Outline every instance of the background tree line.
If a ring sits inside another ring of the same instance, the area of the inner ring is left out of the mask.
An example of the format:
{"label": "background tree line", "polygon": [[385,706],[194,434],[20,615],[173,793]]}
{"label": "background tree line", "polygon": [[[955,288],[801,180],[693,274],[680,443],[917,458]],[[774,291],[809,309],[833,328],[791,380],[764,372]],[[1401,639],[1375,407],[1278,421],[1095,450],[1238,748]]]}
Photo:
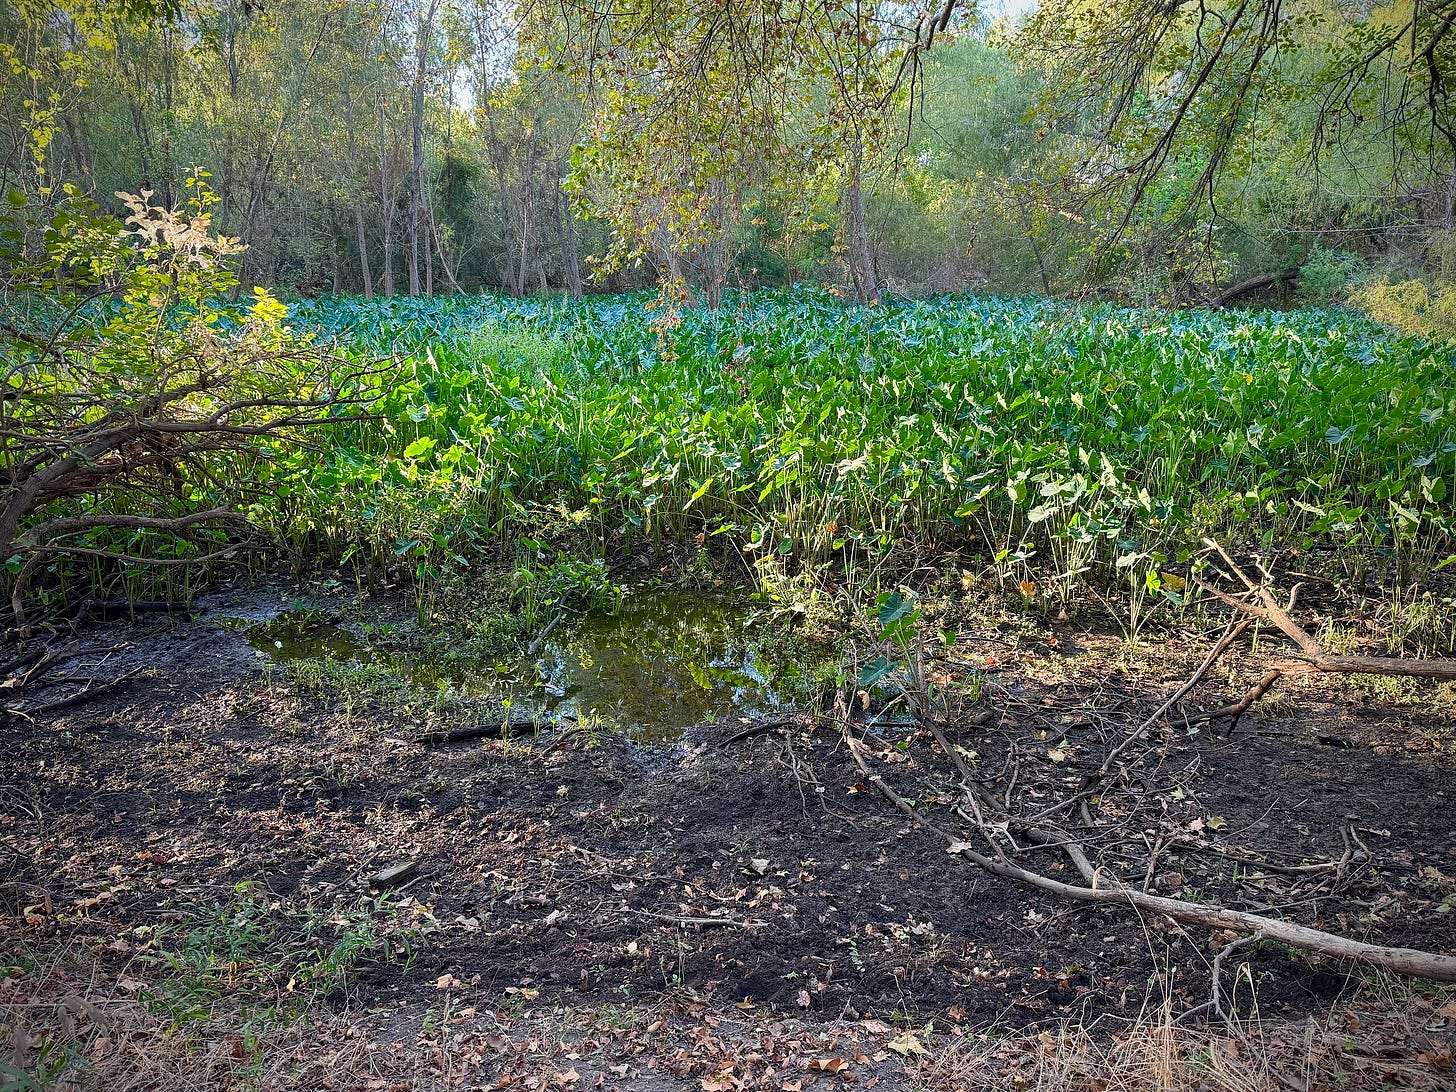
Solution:
{"label": "background tree line", "polygon": [[995,21],[967,2],[853,4],[710,0],[675,5],[567,4],[544,0],[8,0],[0,5],[4,188],[30,201],[72,185],[108,204],[117,191],[151,190],[168,207],[195,166],[209,172],[217,230],[246,239],[240,281],[304,293],[425,294],[487,288],[515,294],[614,290],[666,280],[714,305],[723,287],[823,283],[868,302],[887,291],[1103,292],[1141,303],[1227,303],[1258,289],[1325,301],[1354,294],[1381,317],[1425,330],[1456,322],[1456,129],[1447,100],[1456,0],[1240,0],[1155,4],[1050,0],[1021,22]]}

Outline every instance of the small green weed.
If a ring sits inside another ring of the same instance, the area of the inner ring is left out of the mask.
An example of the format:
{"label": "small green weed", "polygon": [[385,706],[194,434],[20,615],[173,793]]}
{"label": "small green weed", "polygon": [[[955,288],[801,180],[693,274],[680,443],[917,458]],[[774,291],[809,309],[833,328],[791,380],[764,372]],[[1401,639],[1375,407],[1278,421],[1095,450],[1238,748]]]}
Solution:
{"label": "small green weed", "polygon": [[342,910],[324,911],[314,907],[287,908],[254,882],[239,883],[229,900],[201,909],[181,931],[157,938],[160,962],[170,975],[147,998],[153,1007],[175,1025],[206,1019],[221,998],[247,1002],[259,1026],[285,1019],[294,1011],[343,987],[350,972],[365,959],[388,957],[398,931],[392,928],[389,908],[378,902]]}

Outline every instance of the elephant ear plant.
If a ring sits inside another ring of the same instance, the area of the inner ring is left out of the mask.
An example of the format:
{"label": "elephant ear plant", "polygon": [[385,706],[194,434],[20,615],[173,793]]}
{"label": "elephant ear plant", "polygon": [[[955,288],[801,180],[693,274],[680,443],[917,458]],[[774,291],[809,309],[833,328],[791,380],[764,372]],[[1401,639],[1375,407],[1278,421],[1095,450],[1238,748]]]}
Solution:
{"label": "elephant ear plant", "polygon": [[120,221],[71,188],[43,210],[19,193],[9,194],[0,225],[0,345],[5,359],[0,401],[0,544],[18,636],[28,636],[26,606],[63,604],[68,566],[87,566],[91,575],[155,571],[154,566],[191,566],[235,551],[248,525],[242,510],[251,499],[267,449],[302,442],[311,428],[366,419],[375,374],[368,365],[351,365],[288,330],[285,307],[261,288],[240,304],[232,261],[244,249],[238,240],[212,233],[208,209],[215,199],[201,173],[188,180],[187,203],[177,210],[150,205],[148,192],[117,195],[130,214]]}

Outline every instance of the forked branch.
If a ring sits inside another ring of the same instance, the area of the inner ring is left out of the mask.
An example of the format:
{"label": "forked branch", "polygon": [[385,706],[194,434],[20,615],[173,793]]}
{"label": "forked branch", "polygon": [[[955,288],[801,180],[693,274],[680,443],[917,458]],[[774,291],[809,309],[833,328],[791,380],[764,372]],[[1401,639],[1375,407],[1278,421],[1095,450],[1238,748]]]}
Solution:
{"label": "forked branch", "polygon": [[1217,551],[1234,575],[1243,583],[1253,599],[1235,597],[1195,577],[1194,584],[1239,614],[1270,623],[1298,647],[1303,656],[1298,659],[1272,665],[1261,679],[1238,701],[1200,717],[1205,720],[1232,717],[1235,721],[1283,677],[1302,673],[1359,674],[1456,680],[1456,660],[1337,654],[1328,653],[1317,639],[1295,621],[1293,613],[1302,584],[1292,587],[1287,605],[1281,605],[1269,585],[1253,581],[1218,542],[1206,538],[1205,544]]}
{"label": "forked branch", "polygon": [[1125,884],[1103,870],[1092,870],[1088,877],[1082,846],[1070,841],[1061,846],[1086,880],[1085,885],[1070,884],[1025,868],[1002,855],[999,859],[982,854],[960,837],[927,818],[872,770],[865,759],[866,744],[845,732],[849,752],[867,780],[884,797],[913,822],[947,840],[947,850],[994,875],[1020,882],[1074,901],[1124,905],[1143,912],[1164,915],[1176,921],[1278,941],[1300,949],[1348,961],[1364,963],[1398,973],[1444,982],[1456,982],[1456,956],[1399,947],[1372,944],[1278,919],[1212,904],[1200,904],[1148,893]]}

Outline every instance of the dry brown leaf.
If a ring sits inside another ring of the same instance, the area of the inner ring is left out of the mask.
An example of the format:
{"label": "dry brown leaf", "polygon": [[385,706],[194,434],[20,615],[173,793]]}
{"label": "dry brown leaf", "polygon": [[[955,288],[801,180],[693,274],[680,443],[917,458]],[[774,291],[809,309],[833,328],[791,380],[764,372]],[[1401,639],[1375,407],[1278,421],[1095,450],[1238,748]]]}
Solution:
{"label": "dry brown leaf", "polygon": [[926,1055],[930,1053],[913,1033],[907,1032],[891,1040],[887,1045],[888,1049],[907,1057],[914,1055]]}

